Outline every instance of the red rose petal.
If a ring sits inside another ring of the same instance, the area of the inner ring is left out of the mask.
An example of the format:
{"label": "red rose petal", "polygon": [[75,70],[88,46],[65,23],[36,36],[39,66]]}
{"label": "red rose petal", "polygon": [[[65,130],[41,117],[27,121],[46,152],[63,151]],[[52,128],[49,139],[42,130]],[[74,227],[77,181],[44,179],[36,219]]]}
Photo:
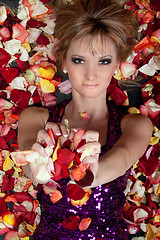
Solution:
{"label": "red rose petal", "polygon": [[79,181],[75,181],[80,187],[84,187],[89,186],[92,184],[94,177],[94,176],[90,169],[86,169],[86,173],[84,177],[80,180]]}
{"label": "red rose petal", "polygon": [[122,105],[125,101],[127,98],[126,94],[118,87],[114,84],[111,83],[108,88],[108,93],[109,93],[112,100],[118,105]]}
{"label": "red rose petal", "polygon": [[2,185],[1,192],[5,193],[5,192],[13,189],[15,179],[10,176],[9,177],[6,173],[3,178],[3,179]]}
{"label": "red rose petal", "polygon": [[20,106],[21,109],[23,109],[27,107],[28,105],[29,99],[30,101],[31,94],[30,92],[26,92],[22,90],[13,89],[10,96],[11,100],[15,103]]}
{"label": "red rose petal", "polygon": [[8,149],[8,146],[6,140],[2,137],[0,137],[0,149]]}
{"label": "red rose petal", "polygon": [[72,199],[75,200],[80,200],[84,197],[86,193],[82,188],[75,184],[70,184],[67,186],[66,193],[67,191],[67,196]]}
{"label": "red rose petal", "polygon": [[49,43],[49,39],[45,36],[42,34],[37,38],[37,44],[42,45],[48,45]]}
{"label": "red rose petal", "polygon": [[5,68],[1,70],[0,69],[0,73],[4,79],[5,79],[7,83],[10,83],[18,74],[19,70],[17,68],[7,67]]}
{"label": "red rose petal", "polygon": [[22,203],[24,201],[28,201],[32,202],[33,200],[33,198],[26,192],[17,192],[16,191],[15,196],[17,200],[17,202]]}
{"label": "red rose petal", "polygon": [[41,27],[45,27],[47,24],[36,20],[31,18],[31,20],[30,18],[27,22],[27,28],[32,28]]}
{"label": "red rose petal", "polygon": [[57,162],[59,161],[55,161],[54,163],[55,173],[53,179],[54,180],[56,181],[62,178],[68,178],[69,177],[68,168],[67,166],[62,165]]}
{"label": "red rose petal", "polygon": [[17,137],[16,131],[12,129],[11,129],[7,135],[5,137],[6,142],[9,142],[13,139]]}
{"label": "red rose petal", "polygon": [[0,216],[2,216],[6,210],[6,204],[5,197],[4,197],[0,199]]}
{"label": "red rose petal", "polygon": [[16,61],[17,63],[17,67],[21,70],[19,71],[23,72],[27,70],[29,66],[29,62],[27,61],[22,61],[19,59],[17,59]]}
{"label": "red rose petal", "polygon": [[138,165],[138,166],[142,172],[144,172],[146,176],[148,176],[152,175],[158,166],[159,162],[158,158],[155,156],[150,156],[148,160],[145,157],[139,160]]}
{"label": "red rose petal", "polygon": [[75,153],[70,151],[70,150],[66,148],[62,149],[59,148],[57,151],[57,160],[60,164],[67,165],[65,166],[69,167],[71,163],[75,156]]}
{"label": "red rose petal", "polygon": [[68,218],[65,218],[61,224],[64,228],[66,228],[70,230],[75,230],[79,223],[80,219],[80,217],[76,215],[72,215]]}
{"label": "red rose petal", "polygon": [[49,2],[51,0],[40,0],[41,2],[45,4]]}
{"label": "red rose petal", "polygon": [[28,223],[28,224],[33,225],[36,217],[37,215],[37,213],[33,212],[29,212],[21,216],[22,220],[23,220]]}
{"label": "red rose petal", "polygon": [[1,67],[5,67],[10,59],[11,57],[9,53],[4,50],[5,49],[0,48],[0,65]]}

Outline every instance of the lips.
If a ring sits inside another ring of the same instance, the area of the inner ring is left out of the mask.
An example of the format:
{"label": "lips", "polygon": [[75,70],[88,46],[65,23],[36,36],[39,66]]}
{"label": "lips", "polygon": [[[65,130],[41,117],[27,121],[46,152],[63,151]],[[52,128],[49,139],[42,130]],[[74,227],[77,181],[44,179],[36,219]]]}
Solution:
{"label": "lips", "polygon": [[88,84],[84,84],[82,85],[88,88],[92,89],[96,88],[99,84],[91,84],[93,85]]}

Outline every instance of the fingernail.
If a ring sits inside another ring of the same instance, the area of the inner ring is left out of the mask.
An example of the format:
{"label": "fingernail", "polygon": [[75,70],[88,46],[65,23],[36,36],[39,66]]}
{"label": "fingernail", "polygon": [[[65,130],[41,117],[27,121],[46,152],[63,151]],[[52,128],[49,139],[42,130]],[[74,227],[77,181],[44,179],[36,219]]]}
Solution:
{"label": "fingernail", "polygon": [[54,148],[54,145],[51,145],[48,147],[53,148]]}
{"label": "fingernail", "polygon": [[79,131],[77,129],[73,128],[71,129],[75,132]]}
{"label": "fingernail", "polygon": [[63,137],[68,137],[68,134],[64,134]]}
{"label": "fingernail", "polygon": [[60,136],[62,134],[58,132],[54,134],[57,136]]}

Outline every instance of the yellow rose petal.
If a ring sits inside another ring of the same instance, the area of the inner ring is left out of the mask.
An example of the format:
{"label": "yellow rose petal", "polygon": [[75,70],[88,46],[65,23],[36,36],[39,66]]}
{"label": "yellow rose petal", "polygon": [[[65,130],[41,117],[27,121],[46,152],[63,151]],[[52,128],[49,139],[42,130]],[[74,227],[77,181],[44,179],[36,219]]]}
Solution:
{"label": "yellow rose petal", "polygon": [[160,183],[157,190],[157,194],[160,194]]}
{"label": "yellow rose petal", "polygon": [[29,43],[28,43],[26,40],[24,44],[21,45],[26,48],[27,52],[30,52],[31,51],[31,47]]}
{"label": "yellow rose petal", "polygon": [[54,163],[57,159],[57,151],[60,147],[61,148],[60,142],[60,138],[58,138],[57,144],[52,156],[52,160]]}
{"label": "yellow rose petal", "polygon": [[123,79],[123,77],[120,69],[118,69],[118,73],[115,75],[114,76],[115,79],[119,80]]}
{"label": "yellow rose petal", "polygon": [[21,240],[29,240],[31,238],[27,236],[25,237],[19,239]]}
{"label": "yellow rose petal", "polygon": [[14,163],[9,156],[7,156],[3,164],[3,170],[6,171],[10,170],[14,165]]}
{"label": "yellow rose petal", "polygon": [[45,93],[51,93],[55,91],[55,86],[48,80],[41,78],[40,77],[40,82],[41,90]]}
{"label": "yellow rose petal", "polygon": [[154,125],[153,130],[155,133],[159,131],[159,129],[155,126]]}
{"label": "yellow rose petal", "polygon": [[138,110],[136,107],[131,107],[128,109],[128,113],[131,114],[140,114],[139,108]]}
{"label": "yellow rose petal", "polygon": [[39,68],[39,71],[42,77],[46,79],[50,79],[49,80],[53,79],[54,76],[57,70],[56,66],[55,69],[51,66],[48,66],[44,68],[42,67]]}
{"label": "yellow rose petal", "polygon": [[151,137],[149,144],[150,145],[155,145],[159,142],[159,138],[157,137]]}

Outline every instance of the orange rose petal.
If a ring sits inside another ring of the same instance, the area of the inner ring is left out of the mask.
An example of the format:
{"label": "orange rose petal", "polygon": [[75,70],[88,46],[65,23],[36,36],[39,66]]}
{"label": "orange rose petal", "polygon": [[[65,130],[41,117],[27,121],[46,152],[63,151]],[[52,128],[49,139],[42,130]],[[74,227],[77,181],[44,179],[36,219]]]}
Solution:
{"label": "orange rose petal", "polygon": [[83,218],[80,223],[79,226],[78,226],[80,231],[84,231],[84,230],[88,229],[89,226],[92,220],[91,218]]}
{"label": "orange rose petal", "polygon": [[72,178],[76,180],[77,181],[81,180],[85,175],[86,173],[81,171],[80,167],[75,168],[77,169],[71,170],[71,174]]}
{"label": "orange rose petal", "polygon": [[149,47],[150,45],[150,39],[148,35],[146,36],[134,47],[134,51],[138,52],[139,51],[144,50],[144,49]]}
{"label": "orange rose petal", "polygon": [[53,203],[55,203],[61,199],[62,197],[62,195],[60,191],[59,190],[55,190],[52,194],[50,198]]}

